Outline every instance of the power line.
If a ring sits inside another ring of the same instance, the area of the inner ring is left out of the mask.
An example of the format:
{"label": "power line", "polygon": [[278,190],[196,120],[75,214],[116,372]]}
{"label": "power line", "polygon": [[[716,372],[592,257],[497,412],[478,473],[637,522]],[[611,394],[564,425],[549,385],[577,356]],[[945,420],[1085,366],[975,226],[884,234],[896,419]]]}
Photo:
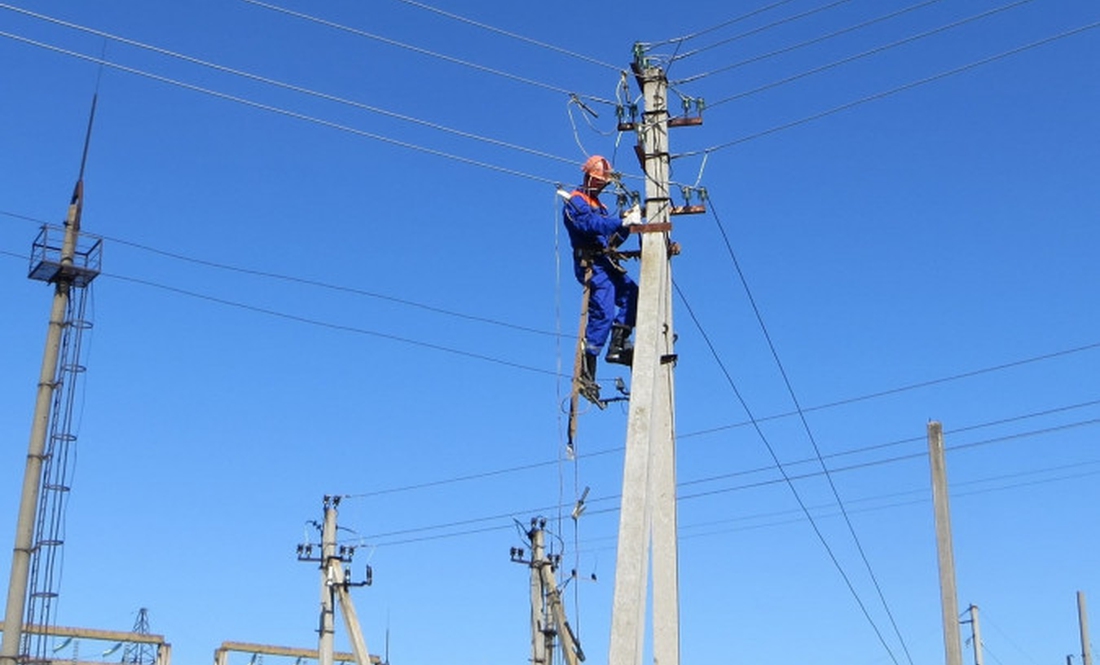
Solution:
{"label": "power line", "polygon": [[1081,26],[983,59],[884,91],[867,96],[800,119],[789,122],[724,143],[700,150],[685,152],[674,156],[678,158],[712,153],[792,128],[874,101],[964,72],[1083,32],[1100,27],[1100,21]]}
{"label": "power line", "polygon": [[827,554],[834,567],[840,575],[860,610],[894,663],[899,664],[896,658],[853,584],[811,513],[809,511],[802,497],[757,420],[753,417],[752,412],[710,339],[678,285],[673,282],[676,291],[697,328],[742,408],[748,416],[758,437],[764,445],[797,503],[809,522],[811,527]]}
{"label": "power line", "polygon": [[693,82],[709,76],[727,71],[794,51],[812,45],[824,42],[828,40],[908,13],[942,1],[943,0],[925,0],[918,3],[827,34],[772,51],[706,72],[677,80],[674,85],[681,85]]}
{"label": "power line", "polygon": [[[449,529],[503,519],[510,519],[517,514],[523,515],[545,513],[557,509],[554,505],[527,511],[517,511],[420,527],[416,527],[368,535],[364,537],[369,540],[436,530]],[[1009,474],[1004,474],[958,483],[960,487],[985,484],[997,480],[1041,474],[1100,463],[1100,459],[1083,462]],[[376,544],[378,547],[441,539],[511,528],[510,524],[430,535]],[[968,496],[1093,475],[1100,471],[1092,471],[1057,478],[1019,483],[981,490],[959,493],[955,496]],[[765,481],[746,484],[683,496],[682,501],[783,483],[784,479],[772,479]],[[923,453],[896,457],[872,463],[853,465],[834,471],[846,471],[927,456]],[[971,444],[949,447],[948,453],[955,450],[1000,442],[1014,437],[1001,437]],[[806,514],[800,509],[759,514],[738,519],[750,519],[785,514]],[[586,511],[585,515],[603,515],[616,513],[620,507],[614,506]],[[856,500],[861,503],[910,493],[894,493]],[[1017,435],[1013,438],[1039,435],[1063,428],[1052,428]],[[615,500],[618,495],[589,499],[588,504]],[[1065,426],[1069,427],[1100,424],[1100,420],[1092,420]],[[797,476],[799,480],[820,476],[820,471]],[[812,510],[819,511],[826,506],[814,506]],[[801,520],[789,520],[777,524],[789,523]]]}
{"label": "power line", "polygon": [[[101,276],[157,289],[202,300],[279,318],[324,328],[374,337],[439,351],[536,373],[557,376],[556,372],[476,353],[355,326],[333,323],[268,308],[261,307],[166,285],[138,278],[102,272]],[[23,258],[11,252],[0,251],[1,254]]]}
{"label": "power line", "polygon": [[[821,410],[1001,370],[1100,348],[1099,342],[1088,345],[1042,355],[869,394],[804,408],[804,412]],[[491,470],[458,477],[447,478],[369,492],[347,495],[351,498],[361,498],[439,486],[522,471],[557,464],[557,459],[502,469]],[[124,281],[132,281],[204,300],[274,315],[328,328],[373,334],[377,333],[288,314],[157,284],[144,280],[108,274]],[[954,434],[1100,404],[1100,399],[948,430],[944,434]],[[826,459],[851,455],[923,440],[923,436],[825,454]],[[680,482],[685,486],[772,470],[773,465]],[[678,438],[683,439],[751,424],[747,421],[722,427],[681,434]],[[585,459],[622,451],[622,445],[579,455]],[[789,417],[797,414],[791,412],[758,417],[756,423]],[[35,222],[42,222],[35,218],[0,210],[0,214]],[[817,461],[817,457],[784,462],[787,467]],[[0,254],[16,259],[25,260],[24,255],[0,249]],[[560,372],[517,366],[532,371],[560,376]],[[126,244],[137,244],[106,236],[98,237]],[[422,343],[397,337],[401,341],[418,345]],[[428,344],[430,348],[448,349]],[[489,359],[506,365],[511,363]],[[465,351],[456,351],[461,354],[468,355]]]}
{"label": "power line", "polygon": [[645,43],[645,47],[651,47],[665,45],[674,43],[679,44],[740,22],[752,17],[789,3],[794,0],[779,0],[770,4],[748,12],[733,18],[729,19],[707,28],[686,35],[657,42],[649,42]]}
{"label": "power line", "polygon": [[[954,435],[979,429],[998,426],[1022,420],[1041,417],[1072,410],[1100,404],[1100,399],[1087,402],[976,424],[945,431],[945,435]],[[926,441],[926,436],[913,437],[825,454],[824,459],[839,458],[897,446]],[[771,471],[774,467],[770,465],[760,467],[700,478],[682,482],[683,486],[704,483],[735,477]],[[784,464],[789,468],[818,461],[817,457],[789,461]],[[1092,424],[1093,421],[1080,421],[1081,424]],[[1032,433],[1049,433],[1045,429]]]}
{"label": "power line", "polygon": [[746,279],[712,199],[708,205],[716,222],[733,265],[770,352],[797,413],[799,420],[825,475],[833,496],[843,516],[849,532],[898,639],[907,658],[912,665],[912,658],[898,627],[879,583],[832,477],[828,470],[817,442],[773,340]]}
{"label": "power line", "polygon": [[[324,281],[252,268],[247,268],[164,250],[153,246],[122,239],[116,236],[97,234],[101,239],[147,252],[189,263],[256,277],[275,279],[301,285],[321,288],[400,304],[404,306],[423,310],[453,318],[499,326],[506,329],[546,336],[558,337],[559,333],[480,316],[434,306],[429,304],[354,287],[336,284],[328,281]],[[0,210],[0,215],[41,224],[48,224],[49,222],[6,210]]]}
{"label": "power line", "polygon": [[[394,493],[399,493],[475,480],[554,465],[558,460],[549,460],[524,465],[394,487],[370,492],[346,495],[350,498],[361,498]],[[1100,404],[1100,399],[965,426],[944,431],[947,436],[1055,414]],[[906,444],[926,441],[925,435],[909,438],[843,450],[823,455],[825,459],[846,457]],[[762,466],[688,480],[678,482],[680,488],[766,472],[774,470],[774,465]],[[621,446],[580,454],[577,459],[590,458],[623,451]],[[785,461],[784,467],[789,468],[818,461],[816,457]],[[986,440],[979,445],[1018,438],[1018,434]],[[1064,427],[1053,429],[1032,430],[1022,436],[1030,436],[1049,433]],[[922,454],[888,458],[888,462],[919,458]],[[882,463],[872,462],[868,464],[841,467],[844,471]],[[1094,424],[1094,420],[1085,420],[1066,427]],[[799,476],[795,479],[814,477],[821,474],[809,473]],[[613,496],[590,500],[595,502],[617,498]],[[951,450],[961,449],[965,446],[955,446]],[[771,484],[778,481],[770,481],[765,484]]]}
{"label": "power line", "polygon": [[[1093,350],[1100,349],[1100,342],[1081,346],[1022,359],[930,380],[910,384],[868,394],[803,408],[805,413],[842,406],[927,387],[1039,362]],[[679,435],[681,439],[750,425],[748,421],[741,422]],[[759,418],[760,422],[785,418],[796,415],[796,412],[785,412]]]}
{"label": "power line", "polygon": [[920,40],[972,22],[986,18],[1033,1],[1034,0],[1017,0],[1017,1],[920,33],[802,72],[787,77],[729,97],[721,99],[708,105],[712,108],[719,105],[754,95],[801,79],[816,74]]}
{"label": "power line", "polygon": [[[354,494],[344,495],[344,498],[366,498],[442,486],[462,482],[481,479],[551,466],[559,464],[559,460],[546,461],[476,473],[461,476],[418,483],[397,487]],[[583,457],[589,458],[607,454],[615,451],[607,450],[584,454]]]}
{"label": "power line", "polygon": [[[753,525],[679,536],[680,541],[696,538],[797,523],[803,521],[798,510],[788,510],[761,513],[723,520],[710,522],[711,525],[732,522],[740,522],[787,515],[798,515],[797,517]],[[970,497],[1002,491],[1094,476],[1100,474],[1100,470],[1093,470],[1036,480],[1032,480],[995,487],[953,493],[954,498]],[[1093,460],[1077,464],[1055,467],[1017,474],[1007,474],[956,484],[960,486],[983,484],[1000,479],[1046,473],[1051,471],[1097,464],[1100,460]],[[862,513],[927,503],[929,499],[923,498],[855,509],[852,513]],[[879,501],[886,498],[908,495],[926,490],[913,490],[905,492],[901,492],[864,498],[855,502]],[[686,525],[683,529],[693,529],[708,525],[708,523]],[[814,510],[820,511],[827,506],[815,506]],[[604,548],[593,548],[584,552],[597,551]],[[823,513],[821,517],[831,517],[830,513]],[[594,539],[590,542],[614,539]]]}
{"label": "power line", "polygon": [[851,0],[834,0],[834,1],[776,21],[719,41],[676,56],[675,60],[681,60],[722,45],[778,27],[834,8],[850,1]]}
{"label": "power line", "polygon": [[325,19],[257,0],[241,0],[247,3],[346,32],[425,55],[526,84],[566,95],[576,95],[598,103],[614,105],[613,101],[595,96],[577,93],[557,86],[485,66],[405,43]]}
{"label": "power line", "polygon": [[[248,268],[194,257],[107,235],[95,234],[100,238],[169,258],[226,271],[272,279],[356,295],[398,304],[423,310],[442,315],[544,336],[558,337],[558,332],[542,330],[491,318],[468,314],[402,298],[354,287],[264,270]],[[0,215],[6,216],[47,225],[46,221],[7,211],[0,210]]]}
{"label": "power line", "polygon": [[460,22],[546,49],[584,61],[620,72],[622,68],[576,52],[499,28],[413,0],[396,0],[399,2],[435,13]]}
{"label": "power line", "polygon": [[[133,74],[250,107],[275,113],[288,117],[309,122],[392,145],[448,159],[462,163],[557,186],[558,181],[490,163],[473,159],[366,131],[290,110],[188,83],[142,70],[115,63],[105,59],[87,55],[10,33],[0,31],[0,36],[48,50],[98,64],[128,73]],[[254,0],[243,0],[249,2]]]}
{"label": "power line", "polygon": [[469,139],[557,161],[573,164],[576,160],[547,153],[543,151],[458,129],[382,108],[226,66],[84,26],[27,10],[0,2],[0,8],[6,9],[48,22],[163,55],[257,82],[351,107]]}
{"label": "power line", "polygon": [[[1100,426],[1100,418],[1096,418],[997,437],[950,447],[948,451],[953,452],[1026,438],[1059,432],[1080,427]],[[822,476],[827,476],[831,473],[841,473],[905,461],[921,459],[927,456],[926,450],[916,453],[912,453],[836,467],[828,471],[808,472],[792,476],[790,480],[804,480]],[[694,494],[682,495],[680,499],[693,499],[722,494],[737,490],[757,488],[786,482],[786,479],[769,479],[738,486],[700,491]],[[704,479],[709,483],[720,477]],[[742,473],[735,473],[728,476],[746,475]],[[775,467],[767,467],[761,470],[771,470]]]}

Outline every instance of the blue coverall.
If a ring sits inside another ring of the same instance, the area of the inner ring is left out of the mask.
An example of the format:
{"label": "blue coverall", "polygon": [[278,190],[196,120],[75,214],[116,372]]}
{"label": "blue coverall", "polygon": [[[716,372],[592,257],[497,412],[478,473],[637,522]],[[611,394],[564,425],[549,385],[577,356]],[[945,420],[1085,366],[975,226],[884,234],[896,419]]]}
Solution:
{"label": "blue coverall", "polygon": [[611,244],[616,245],[627,237],[628,232],[617,217],[609,213],[599,200],[578,189],[572,192],[563,209],[563,218],[574,252],[574,271],[577,280],[583,285],[585,277],[584,259],[589,257],[592,267],[586,333],[586,353],[598,355],[608,339],[613,323],[631,328],[635,326],[638,291],[637,285],[624,270],[613,263],[603,251]]}

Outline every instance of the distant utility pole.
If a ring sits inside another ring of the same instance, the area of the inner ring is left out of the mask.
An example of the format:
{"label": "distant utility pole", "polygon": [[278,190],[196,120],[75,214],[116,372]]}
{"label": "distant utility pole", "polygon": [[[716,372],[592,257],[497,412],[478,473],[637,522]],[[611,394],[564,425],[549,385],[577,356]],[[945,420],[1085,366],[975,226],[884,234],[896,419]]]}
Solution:
{"label": "distant utility pole", "polygon": [[1077,599],[1080,629],[1080,636],[1082,652],[1083,665],[1092,665],[1091,645],[1089,637],[1087,611],[1084,591],[1077,591]]}
{"label": "distant utility pole", "polygon": [[[641,123],[619,124],[639,131],[638,151],[645,175],[646,223],[631,229],[641,235],[641,260],[637,317],[615,577],[609,665],[639,665],[642,661],[648,596],[647,573],[652,575],[653,659],[661,665],[679,665],[680,656],[674,402],[675,333],[673,329],[671,259],[680,249],[671,240],[670,214],[703,211],[701,207],[675,209],[670,195],[668,127],[701,124],[701,118],[670,118],[667,102],[668,83],[664,70],[652,64],[638,44],[632,68],[645,100]],[[649,557],[652,548],[652,571]]]}
{"label": "distant utility pole", "polygon": [[532,643],[532,665],[551,665],[554,661],[555,643],[560,643],[563,659],[567,665],[576,665],[585,660],[585,655],[566,617],[565,609],[555,577],[555,571],[560,564],[560,555],[548,556],[545,549],[545,519],[531,519],[531,527],[526,533],[530,549],[530,559],[524,559],[525,551],[521,548],[511,548],[511,558],[512,562],[528,564],[530,571],[530,588]]}
{"label": "distant utility pole", "polygon": [[941,423],[933,421],[928,423],[927,430],[931,471],[941,594],[941,602],[946,661],[946,665],[962,665],[962,654],[952,538],[949,501],[942,427]]}
{"label": "distant utility pole", "polygon": [[972,641],[975,665],[983,665],[982,641],[981,637],[979,617],[979,608],[975,605],[971,604],[969,607],[970,621],[972,632]]}
{"label": "distant utility pole", "polygon": [[320,557],[313,557],[314,544],[300,544],[297,549],[298,561],[320,562],[320,590],[321,608],[318,633],[319,633],[318,656],[319,665],[334,665],[334,615],[337,602],[340,606],[357,665],[368,665],[372,662],[349,591],[351,587],[371,585],[372,573],[368,565],[364,582],[352,583],[349,572],[345,569],[344,564],[350,564],[356,548],[337,544],[337,507],[340,501],[340,496],[324,496],[324,522],[320,526],[322,537],[320,545]]}
{"label": "distant utility pole", "polygon": [[79,363],[81,332],[90,324],[82,319],[85,288],[99,273],[100,243],[96,242],[89,250],[81,245],[80,227],[83,197],[83,176],[96,104],[93,98],[80,169],[63,230],[45,225],[34,244],[30,278],[54,284],[54,294],[38,385],[19,506],[0,650],[0,665],[16,665],[20,662],[49,660],[45,637],[24,628],[35,624],[47,630],[53,623],[53,600],[58,594],[54,564],[59,558],[65,501],[69,488],[67,456],[76,438],[71,428],[74,385],[83,368]]}

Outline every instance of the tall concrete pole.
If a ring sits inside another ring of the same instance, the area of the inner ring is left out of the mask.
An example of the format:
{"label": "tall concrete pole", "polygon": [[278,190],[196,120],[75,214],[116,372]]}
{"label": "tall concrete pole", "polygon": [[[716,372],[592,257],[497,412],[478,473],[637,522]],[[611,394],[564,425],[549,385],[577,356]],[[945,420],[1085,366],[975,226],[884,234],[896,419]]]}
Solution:
{"label": "tall concrete pole", "polygon": [[61,255],[61,270],[56,282],[36,398],[18,514],[0,652],[0,665],[18,665],[29,581],[29,570],[34,540],[34,524],[38,508],[42,471],[56,379],[60,346],[72,284],[72,271],[80,224],[83,184],[82,179],[77,181],[65,223],[65,232]]}
{"label": "tall concrete pole", "polygon": [[979,615],[979,608],[972,604],[969,608],[970,619],[972,631],[972,639],[975,665],[983,665],[982,641],[981,637]]}
{"label": "tall concrete pole", "polygon": [[661,665],[679,665],[679,634],[673,422],[671,289],[668,226],[670,212],[667,83],[663,70],[648,65],[641,56],[634,66],[646,100],[641,137],[646,177],[646,223],[641,229],[641,261],[637,320],[616,565],[609,665],[640,665],[643,653],[650,544],[653,548],[654,613],[653,658]]}
{"label": "tall concrete pole", "polygon": [[946,661],[946,665],[962,665],[962,650],[958,618],[959,614],[957,597],[946,467],[942,428],[941,423],[932,421],[927,426],[932,483],[941,595],[941,603]]}
{"label": "tall concrete pole", "polygon": [[334,602],[336,581],[333,576],[332,563],[336,558],[336,509],[327,496],[324,507],[324,520],[322,528],[322,555],[320,589],[321,610],[319,632],[318,657],[319,665],[334,665]]}
{"label": "tall concrete pole", "polygon": [[1089,637],[1087,611],[1084,591],[1077,591],[1077,599],[1079,618],[1083,665],[1092,665],[1091,645]]}
{"label": "tall concrete pole", "polygon": [[545,630],[545,621],[546,613],[541,574],[539,568],[539,563],[544,555],[544,550],[542,530],[536,527],[532,529],[531,543],[530,586],[532,653],[532,665],[550,665],[547,655],[551,652],[547,640],[547,634]]}

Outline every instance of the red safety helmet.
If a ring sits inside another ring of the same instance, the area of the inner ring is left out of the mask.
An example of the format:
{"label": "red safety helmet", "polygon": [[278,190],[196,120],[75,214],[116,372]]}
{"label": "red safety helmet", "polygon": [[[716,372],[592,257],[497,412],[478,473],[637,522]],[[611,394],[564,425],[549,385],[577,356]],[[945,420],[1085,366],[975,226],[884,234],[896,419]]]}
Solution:
{"label": "red safety helmet", "polygon": [[598,155],[593,155],[586,160],[582,167],[582,171],[590,178],[605,183],[609,182],[613,177],[613,172],[610,163],[605,157]]}

